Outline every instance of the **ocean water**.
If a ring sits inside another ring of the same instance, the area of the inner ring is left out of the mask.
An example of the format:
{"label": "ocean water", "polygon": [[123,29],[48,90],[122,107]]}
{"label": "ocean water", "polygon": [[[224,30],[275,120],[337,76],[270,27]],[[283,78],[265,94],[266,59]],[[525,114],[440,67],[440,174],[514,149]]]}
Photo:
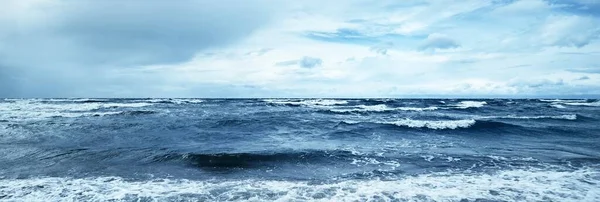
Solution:
{"label": "ocean water", "polygon": [[420,99],[0,99],[0,201],[600,201],[600,100],[488,99],[484,100]]}

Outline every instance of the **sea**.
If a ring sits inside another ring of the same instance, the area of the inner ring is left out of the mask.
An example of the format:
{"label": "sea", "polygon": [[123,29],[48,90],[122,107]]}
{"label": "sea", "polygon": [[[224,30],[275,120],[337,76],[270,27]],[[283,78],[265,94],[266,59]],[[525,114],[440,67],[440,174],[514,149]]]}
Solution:
{"label": "sea", "polygon": [[455,201],[459,202],[522,201],[600,201],[600,101],[593,99],[359,99],[0,99],[0,201]]}

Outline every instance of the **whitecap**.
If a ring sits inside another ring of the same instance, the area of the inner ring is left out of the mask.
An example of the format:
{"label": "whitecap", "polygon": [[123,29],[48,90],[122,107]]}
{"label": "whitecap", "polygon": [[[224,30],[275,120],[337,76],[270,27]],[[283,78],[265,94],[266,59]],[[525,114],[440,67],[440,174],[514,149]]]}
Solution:
{"label": "whitecap", "polygon": [[348,104],[348,101],[344,100],[326,99],[308,99],[300,100],[280,99],[265,99],[264,102],[266,102],[274,104],[285,104],[292,105],[319,106],[326,106],[341,105]]}
{"label": "whitecap", "polygon": [[455,105],[455,107],[461,109],[474,108],[478,108],[482,107],[488,103],[484,101],[462,101]]}
{"label": "whitecap", "polygon": [[382,122],[386,124],[391,124],[399,126],[403,126],[413,128],[419,128],[440,129],[450,129],[465,128],[469,128],[477,122],[473,119],[461,120],[414,120],[406,118],[406,119],[390,122]]}
{"label": "whitecap", "polygon": [[106,108],[139,108],[154,105],[151,103],[47,103],[39,102],[39,100],[21,100],[9,103],[0,103],[0,119],[21,120],[35,120],[56,117],[70,117],[93,116],[100,116],[114,114],[119,112],[93,112],[91,111]]}
{"label": "whitecap", "polygon": [[430,111],[439,109],[436,107],[427,107],[423,108],[413,107],[387,107],[389,106],[382,104],[378,104],[380,105],[359,105],[351,107],[341,108],[328,108],[330,111],[335,112],[343,113],[346,112],[378,112],[397,111]]}
{"label": "whitecap", "polygon": [[478,119],[550,119],[569,120],[577,120],[577,115],[573,114],[569,114],[565,115],[552,115],[532,116],[518,116],[514,115],[500,116],[486,116],[478,117]]}
{"label": "whitecap", "polygon": [[584,102],[586,103],[582,102],[564,102],[560,104],[575,106],[585,106],[596,107],[600,107],[600,101],[596,101],[598,102]]}
{"label": "whitecap", "polygon": [[78,179],[53,177],[26,179],[0,179],[0,191],[4,200],[11,201],[103,201],[142,200],[171,201],[193,200],[220,201],[367,201],[378,198],[394,201],[457,201],[466,200],[471,201],[480,200],[503,201],[600,201],[600,194],[596,185],[600,183],[600,174],[597,170],[583,168],[572,171],[529,169],[504,170],[491,173],[456,173],[448,172],[407,176],[393,180],[368,179],[364,180],[347,180],[317,184],[304,181],[257,180],[210,180],[204,181],[165,179],[158,179],[143,181],[132,181],[117,177],[103,177]]}

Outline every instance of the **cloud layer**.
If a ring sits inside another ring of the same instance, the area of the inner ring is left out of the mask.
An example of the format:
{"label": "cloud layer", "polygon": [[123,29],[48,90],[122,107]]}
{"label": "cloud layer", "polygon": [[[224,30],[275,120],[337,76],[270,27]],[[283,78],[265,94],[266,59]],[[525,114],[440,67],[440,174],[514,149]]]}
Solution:
{"label": "cloud layer", "polygon": [[596,96],[600,94],[600,64],[595,60],[600,54],[600,3],[585,0],[573,1],[552,0],[490,1],[471,0],[451,1],[418,0],[401,2],[388,0],[374,2],[365,0],[301,1],[238,0],[212,1],[188,0],[173,2],[154,0],[105,1],[33,0],[7,0],[0,10],[0,97],[345,97],[492,96]]}

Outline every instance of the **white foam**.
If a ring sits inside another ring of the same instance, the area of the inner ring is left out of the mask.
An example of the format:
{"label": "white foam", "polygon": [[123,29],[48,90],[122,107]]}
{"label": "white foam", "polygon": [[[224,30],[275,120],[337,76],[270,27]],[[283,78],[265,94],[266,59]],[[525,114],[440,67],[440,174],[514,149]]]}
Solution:
{"label": "white foam", "polygon": [[391,111],[395,109],[388,107],[387,106],[383,104],[378,104],[380,105],[362,105],[354,106],[351,108],[328,108],[330,111],[335,112],[341,112],[339,113],[348,112],[378,112]]}
{"label": "white foam", "polygon": [[343,100],[323,99],[310,99],[300,100],[280,99],[267,99],[262,101],[275,104],[284,104],[295,105],[316,106],[326,106],[341,105],[348,104],[348,101]]}
{"label": "white foam", "polygon": [[19,100],[14,102],[0,103],[0,119],[13,120],[35,120],[56,117],[69,117],[92,116],[100,116],[121,113],[119,112],[92,112],[90,111],[105,108],[136,108],[149,106],[153,103],[57,103],[43,103],[38,100]]}
{"label": "white foam", "polygon": [[0,180],[0,193],[5,201],[99,201],[122,200],[135,201],[139,200],[168,201],[194,200],[203,201],[458,201],[463,200],[474,201],[480,199],[496,201],[600,201],[600,191],[597,186],[600,181],[600,174],[597,170],[583,169],[572,171],[564,171],[522,169],[501,171],[489,174],[440,173],[411,176],[395,180],[350,180],[333,183],[317,184],[301,181],[249,180],[220,180],[200,181],[159,179],[148,181],[129,181],[116,177],[88,178],[84,179],[54,178],[21,179],[17,180],[7,179]]}
{"label": "white foam", "polygon": [[484,101],[462,101],[457,104],[456,103],[456,108],[462,109],[473,108],[478,108],[482,107],[488,103]]}
{"label": "white foam", "polygon": [[544,102],[562,102],[566,100],[554,99],[539,99],[539,101]]}
{"label": "white foam", "polygon": [[518,116],[514,115],[502,116],[492,116],[478,117],[478,119],[550,119],[569,120],[575,120],[577,119],[577,115],[573,114],[569,114],[567,115],[556,115],[552,116],[548,115],[544,116]]}
{"label": "white foam", "polygon": [[360,105],[354,106],[351,108],[329,108],[330,111],[343,113],[344,112],[377,112],[396,111],[427,111],[436,110],[439,108],[435,107],[418,108],[414,107],[399,107],[393,108],[383,104],[378,104],[380,105]]}
{"label": "white foam", "polygon": [[161,103],[165,102],[170,103],[168,102],[175,104],[189,104],[187,103],[195,104],[204,102],[204,100],[196,99],[192,99],[178,98],[174,99],[168,98],[164,98],[166,99],[155,99],[147,100],[147,102],[154,103]]}
{"label": "white foam", "polygon": [[419,128],[440,129],[449,129],[466,128],[470,127],[476,123],[476,121],[472,119],[462,120],[414,120],[406,118],[402,120],[391,122],[383,122],[386,124],[393,124],[399,126],[404,126],[414,128]]}
{"label": "white foam", "polygon": [[545,102],[556,102],[554,103],[559,102],[584,102],[588,100],[584,99],[574,100],[570,100],[554,99],[541,99],[538,101]]}
{"label": "white foam", "polygon": [[585,106],[596,107],[600,107],[600,101],[596,101],[598,102],[588,102],[590,103],[586,102],[564,102],[560,104],[575,106]]}
{"label": "white foam", "polygon": [[203,103],[204,101],[205,100],[195,99],[174,99],[185,103],[190,103],[194,104]]}
{"label": "white foam", "polygon": [[541,100],[539,101],[548,102],[552,102],[552,105],[550,106],[557,108],[566,108],[562,105],[578,106],[582,106],[599,107],[600,105],[600,101],[592,102],[587,102],[587,100],[563,100],[555,99],[553,100]]}

